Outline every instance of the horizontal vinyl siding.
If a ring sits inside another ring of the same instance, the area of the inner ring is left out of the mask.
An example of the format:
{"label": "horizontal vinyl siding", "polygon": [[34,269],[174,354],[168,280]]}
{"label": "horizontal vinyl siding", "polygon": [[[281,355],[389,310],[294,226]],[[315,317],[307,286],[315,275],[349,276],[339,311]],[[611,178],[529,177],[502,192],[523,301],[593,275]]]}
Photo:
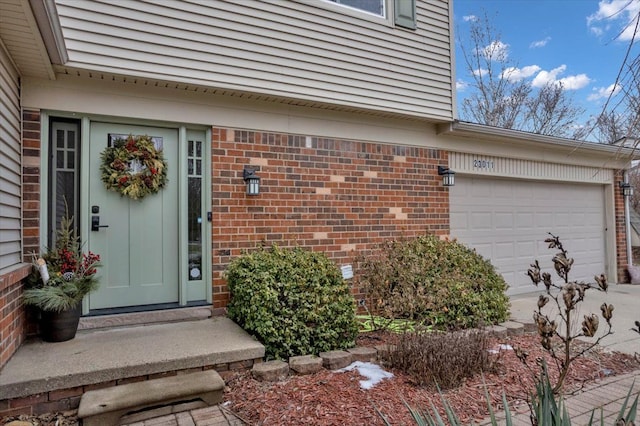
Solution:
{"label": "horizontal vinyl siding", "polygon": [[20,228],[21,220],[21,172],[20,149],[20,114],[19,91],[19,76],[9,59],[0,41],[0,271],[20,262],[21,242]]}
{"label": "horizontal vinyl siding", "polygon": [[323,1],[263,1],[251,0],[196,2],[175,1],[80,2],[72,0],[57,0],[60,17],[72,67],[181,82],[311,101],[446,120],[452,119],[452,85],[450,51],[449,10],[448,1],[418,1],[418,30],[412,31],[395,28],[386,20],[351,11]]}

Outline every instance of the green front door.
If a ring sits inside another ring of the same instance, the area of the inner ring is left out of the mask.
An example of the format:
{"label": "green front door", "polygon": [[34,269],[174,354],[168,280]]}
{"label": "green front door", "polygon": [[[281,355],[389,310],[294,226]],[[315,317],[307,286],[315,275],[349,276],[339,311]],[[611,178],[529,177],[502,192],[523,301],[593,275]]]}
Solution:
{"label": "green front door", "polygon": [[[89,220],[99,220],[100,229],[89,231],[88,247],[92,251],[101,255],[102,265],[100,269],[100,288],[89,296],[89,309],[120,308],[179,302],[180,281],[179,276],[180,249],[179,228],[179,157],[178,130],[164,128],[92,122],[90,127],[89,160]],[[148,135],[161,142],[165,160],[168,165],[168,184],[157,193],[149,195],[140,200],[133,200],[116,192],[106,190],[101,179],[100,167],[101,163],[100,155],[108,145],[110,136],[129,135]]]}

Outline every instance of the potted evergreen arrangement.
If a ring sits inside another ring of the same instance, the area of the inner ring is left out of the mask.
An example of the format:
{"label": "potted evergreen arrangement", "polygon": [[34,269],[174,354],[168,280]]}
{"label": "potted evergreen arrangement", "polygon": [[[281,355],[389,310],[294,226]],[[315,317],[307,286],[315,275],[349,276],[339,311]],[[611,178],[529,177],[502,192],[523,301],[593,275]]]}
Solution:
{"label": "potted evergreen arrangement", "polygon": [[98,281],[96,277],[96,268],[99,264],[100,256],[91,252],[83,253],[80,239],[76,234],[72,226],[73,219],[66,215],[61,220],[60,228],[57,232],[57,237],[53,248],[48,248],[45,253],[38,257],[34,255],[33,270],[28,279],[26,288],[23,295],[24,304],[36,307],[40,312],[40,333],[43,340],[51,342],[59,342],[74,339],[82,310],[82,301],[85,296],[98,287]]}

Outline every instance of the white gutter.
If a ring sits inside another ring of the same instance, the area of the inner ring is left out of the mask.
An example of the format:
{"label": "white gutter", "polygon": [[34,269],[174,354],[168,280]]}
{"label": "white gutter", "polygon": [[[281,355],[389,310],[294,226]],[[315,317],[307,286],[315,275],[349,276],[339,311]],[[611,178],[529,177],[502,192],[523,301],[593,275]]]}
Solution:
{"label": "white gutter", "polygon": [[467,122],[453,121],[455,122],[438,125],[437,133],[455,135],[474,137],[480,136],[493,139],[512,140],[520,140],[524,142],[532,142],[546,144],[561,147],[573,148],[574,150],[603,152],[612,155],[617,159],[627,159],[629,160],[640,159],[640,151],[637,149],[625,147],[619,145],[603,144],[544,135],[521,131],[501,128]]}
{"label": "white gutter", "polygon": [[68,55],[60,21],[57,11],[57,8],[54,0],[29,0],[29,5],[37,23],[38,28],[50,60],[54,64],[65,64],[68,60]]}

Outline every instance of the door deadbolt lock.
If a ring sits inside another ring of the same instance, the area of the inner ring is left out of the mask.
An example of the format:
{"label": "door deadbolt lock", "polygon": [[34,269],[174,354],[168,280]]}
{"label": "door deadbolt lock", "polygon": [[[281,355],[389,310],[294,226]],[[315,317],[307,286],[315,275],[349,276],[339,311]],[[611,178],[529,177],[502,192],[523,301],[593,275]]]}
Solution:
{"label": "door deadbolt lock", "polygon": [[96,215],[95,215],[91,217],[91,231],[95,232],[99,232],[100,228],[105,228],[109,226],[110,225],[100,225],[100,216]]}

